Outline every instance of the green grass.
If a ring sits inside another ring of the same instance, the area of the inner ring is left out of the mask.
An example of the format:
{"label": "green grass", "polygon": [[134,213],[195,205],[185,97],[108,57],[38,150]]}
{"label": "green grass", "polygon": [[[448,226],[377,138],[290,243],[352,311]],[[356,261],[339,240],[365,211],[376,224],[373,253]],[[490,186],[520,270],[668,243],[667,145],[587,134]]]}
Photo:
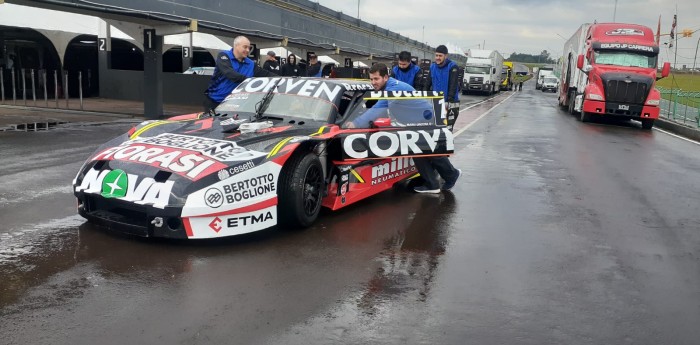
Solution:
{"label": "green grass", "polygon": [[[700,107],[700,85],[700,73],[693,74],[685,73],[673,73],[667,77],[657,81],[656,86],[665,89],[660,96],[664,99],[684,105],[696,108]],[[678,90],[682,90],[679,93]]]}
{"label": "green grass", "polygon": [[684,91],[691,91],[700,92],[700,73],[693,74],[685,73],[673,73],[667,77],[657,81],[657,86],[659,86],[668,89],[680,89]]}

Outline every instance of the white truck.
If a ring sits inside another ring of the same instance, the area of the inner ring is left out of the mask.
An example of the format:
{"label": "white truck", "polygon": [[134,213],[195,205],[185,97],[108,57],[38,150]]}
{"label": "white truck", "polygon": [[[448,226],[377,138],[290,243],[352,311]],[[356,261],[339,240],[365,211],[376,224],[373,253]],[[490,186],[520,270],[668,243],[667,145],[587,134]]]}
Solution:
{"label": "white truck", "polygon": [[536,87],[537,90],[541,89],[544,81],[545,77],[551,76],[555,76],[554,73],[553,67],[540,67],[537,74]]}
{"label": "white truck", "polygon": [[502,81],[503,56],[497,51],[493,50],[485,50],[469,49],[467,55],[467,62],[466,62],[462,88],[462,93],[465,94],[470,91],[484,92],[490,95],[499,91],[499,86]]}

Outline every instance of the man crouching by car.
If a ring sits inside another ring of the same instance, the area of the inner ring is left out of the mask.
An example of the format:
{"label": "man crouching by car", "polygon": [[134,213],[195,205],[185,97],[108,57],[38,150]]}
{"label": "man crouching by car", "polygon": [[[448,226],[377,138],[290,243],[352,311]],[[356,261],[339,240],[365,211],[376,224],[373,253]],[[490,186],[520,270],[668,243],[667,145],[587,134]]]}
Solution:
{"label": "man crouching by car", "polygon": [[[437,177],[435,173],[436,170],[445,181],[442,187],[443,190],[450,190],[455,184],[462,171],[454,168],[447,156],[439,156],[437,157],[414,157],[413,160],[417,169],[425,181],[424,185],[416,187],[414,191],[420,193],[440,193],[441,188]],[[416,91],[412,86],[389,76],[387,66],[382,63],[376,63],[369,69],[369,79],[375,91]],[[389,100],[379,100],[377,103],[360,116],[344,126],[347,128],[369,128],[369,122],[386,115],[390,105]],[[416,102],[412,105],[419,107],[427,102],[425,100],[418,99],[414,100],[407,100],[401,102]],[[398,121],[406,123],[417,122],[413,119],[407,118],[400,118],[402,114],[395,114]],[[423,114],[422,111],[416,113]]]}

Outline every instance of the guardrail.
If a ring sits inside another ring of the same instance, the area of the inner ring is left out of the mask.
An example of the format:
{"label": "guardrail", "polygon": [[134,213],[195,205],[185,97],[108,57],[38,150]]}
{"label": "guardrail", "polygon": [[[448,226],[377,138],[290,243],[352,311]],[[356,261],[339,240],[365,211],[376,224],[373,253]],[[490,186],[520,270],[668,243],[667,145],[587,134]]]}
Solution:
{"label": "guardrail", "polygon": [[[0,68],[0,104],[7,105],[19,105],[41,107],[43,103],[44,107],[60,108],[59,100],[62,96],[65,100],[65,109],[70,109],[69,85],[77,85],[77,95],[79,102],[79,109],[83,111],[83,101],[84,87],[91,90],[91,70],[86,70],[86,78],[83,77],[83,71],[53,70],[52,71],[43,69],[8,69]],[[42,101],[41,96],[43,96],[43,101],[38,103],[37,100]],[[51,99],[52,106],[48,105]],[[52,98],[48,95],[52,93]]]}
{"label": "guardrail", "polygon": [[660,117],[676,122],[700,128],[700,92],[692,91],[684,91],[680,89],[668,89],[661,87],[656,87],[661,94],[660,111]]}

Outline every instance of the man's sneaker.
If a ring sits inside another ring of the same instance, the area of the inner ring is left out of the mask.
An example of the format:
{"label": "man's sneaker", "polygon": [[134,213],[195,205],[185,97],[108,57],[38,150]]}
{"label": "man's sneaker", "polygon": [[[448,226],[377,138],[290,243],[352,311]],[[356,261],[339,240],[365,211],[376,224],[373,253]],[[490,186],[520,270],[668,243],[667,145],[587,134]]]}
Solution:
{"label": "man's sneaker", "polygon": [[419,186],[414,188],[414,191],[418,193],[423,193],[436,194],[440,193],[440,189],[428,189],[428,187],[424,186]]}
{"label": "man's sneaker", "polygon": [[443,190],[451,190],[455,185],[457,181],[461,175],[461,169],[457,169],[458,173],[457,177],[454,178],[454,180],[445,182],[442,187]]}

